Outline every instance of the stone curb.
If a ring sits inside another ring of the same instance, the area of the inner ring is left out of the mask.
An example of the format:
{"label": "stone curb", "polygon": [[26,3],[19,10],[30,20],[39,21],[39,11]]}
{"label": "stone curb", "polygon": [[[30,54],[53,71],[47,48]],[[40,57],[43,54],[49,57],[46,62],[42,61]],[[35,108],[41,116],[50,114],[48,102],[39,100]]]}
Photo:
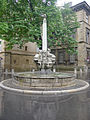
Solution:
{"label": "stone curb", "polygon": [[0,83],[0,87],[5,90],[15,92],[26,94],[28,94],[35,95],[33,94],[42,95],[53,95],[66,93],[70,93],[77,92],[83,90],[84,90],[89,87],[89,83],[86,82],[82,80],[78,80],[79,82],[83,82],[85,85],[82,87],[78,88],[74,89],[76,88],[72,89],[65,90],[63,89],[64,90],[51,91],[47,91],[43,90],[45,91],[41,91],[35,90],[37,91],[31,90],[25,90],[12,88],[8,87],[2,84],[5,82],[11,80],[9,79],[10,80],[5,80]]}

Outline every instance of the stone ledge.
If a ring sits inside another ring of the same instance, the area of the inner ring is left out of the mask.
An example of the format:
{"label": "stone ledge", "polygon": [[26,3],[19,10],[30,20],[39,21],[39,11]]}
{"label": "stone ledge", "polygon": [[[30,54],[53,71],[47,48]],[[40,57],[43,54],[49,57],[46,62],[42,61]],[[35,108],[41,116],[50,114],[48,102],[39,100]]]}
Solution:
{"label": "stone ledge", "polygon": [[[12,92],[25,94],[34,95],[60,95],[66,93],[72,93],[84,90],[88,88],[89,86],[90,85],[86,82],[82,80],[76,80],[76,84],[74,86],[62,87],[56,89],[58,90],[52,90],[54,89],[49,90],[45,90],[44,88],[44,90],[40,89],[40,90],[34,88],[33,90],[31,89],[23,89],[23,87],[17,88],[17,85],[16,87],[12,85],[12,81],[10,78],[9,80],[5,80],[0,83],[0,87],[4,90],[11,91]],[[10,87],[9,85],[10,82]]]}

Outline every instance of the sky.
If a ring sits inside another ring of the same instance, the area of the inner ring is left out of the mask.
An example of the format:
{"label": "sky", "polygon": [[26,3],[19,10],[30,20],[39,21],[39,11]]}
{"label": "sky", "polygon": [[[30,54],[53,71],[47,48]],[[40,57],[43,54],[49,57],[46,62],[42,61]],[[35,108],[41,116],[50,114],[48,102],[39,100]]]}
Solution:
{"label": "sky", "polygon": [[64,4],[65,3],[72,2],[72,5],[78,4],[79,3],[85,1],[90,5],[90,0],[57,0],[58,7],[59,6],[63,6]]}

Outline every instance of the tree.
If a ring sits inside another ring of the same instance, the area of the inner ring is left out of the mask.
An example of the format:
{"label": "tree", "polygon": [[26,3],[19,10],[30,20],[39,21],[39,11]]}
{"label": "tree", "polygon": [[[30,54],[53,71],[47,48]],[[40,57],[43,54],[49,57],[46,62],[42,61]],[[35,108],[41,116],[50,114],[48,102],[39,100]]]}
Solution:
{"label": "tree", "polygon": [[77,17],[74,11],[70,8],[69,3],[65,4],[61,10],[63,25],[63,32],[61,36],[61,43],[62,47],[64,47],[68,53],[73,53],[78,51],[76,51],[77,43],[76,39],[72,37],[74,35],[75,36],[77,29],[78,27],[79,29],[80,25],[78,21],[77,23]]}
{"label": "tree", "polygon": [[5,40],[8,41],[8,48],[12,48],[14,44],[18,44],[21,46],[25,43],[30,41],[33,42],[37,42],[38,46],[41,46],[42,41],[41,34],[41,28],[43,19],[41,15],[46,14],[47,18],[48,26],[48,44],[49,48],[51,46],[58,45],[62,47],[63,47],[69,51],[73,51],[73,47],[75,43],[76,44],[75,40],[71,38],[71,34],[74,33],[74,28],[75,30],[78,26],[78,22],[77,24],[76,18],[73,11],[68,7],[65,6],[64,9],[59,9],[55,4],[56,0],[2,0],[4,1],[0,0],[1,5],[2,7],[0,13],[0,38]]}

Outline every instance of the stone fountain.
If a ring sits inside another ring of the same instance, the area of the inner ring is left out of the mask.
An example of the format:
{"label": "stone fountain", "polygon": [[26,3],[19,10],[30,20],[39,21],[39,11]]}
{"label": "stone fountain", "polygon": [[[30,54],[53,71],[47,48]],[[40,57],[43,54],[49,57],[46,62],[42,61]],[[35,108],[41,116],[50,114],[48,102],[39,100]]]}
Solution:
{"label": "stone fountain", "polygon": [[3,81],[0,84],[1,88],[4,89],[11,91],[14,91],[31,94],[59,94],[63,93],[74,92],[86,89],[90,85],[87,82],[80,80],[75,79],[75,76],[73,74],[56,72],[52,72],[53,66],[55,63],[55,55],[51,54],[49,48],[47,51],[47,26],[46,15],[43,15],[43,29],[42,46],[42,50],[41,50],[35,55],[34,60],[35,61],[37,65],[39,70],[34,72],[20,73],[15,74],[13,80],[12,79]]}
{"label": "stone fountain", "polygon": [[[42,50],[41,50],[35,55],[34,60],[36,63],[38,67],[38,71],[32,72],[26,72],[14,74],[14,77],[10,79],[2,81],[0,84],[0,86],[5,93],[6,98],[4,104],[5,102],[6,109],[4,110],[6,110],[3,116],[4,116],[5,120],[20,120],[20,118],[23,120],[60,120],[61,116],[59,114],[63,111],[59,110],[62,108],[58,106],[61,106],[60,101],[63,101],[71,99],[70,96],[74,93],[79,91],[86,90],[89,86],[89,85],[86,81],[80,80],[75,79],[75,75],[70,73],[52,72],[53,66],[55,63],[55,55],[51,54],[49,48],[47,51],[47,26],[46,15],[43,15],[43,33],[42,46]],[[8,109],[7,106],[9,104],[12,103],[12,107],[11,104]],[[11,109],[11,112],[7,112],[10,111]],[[74,120],[73,117],[71,118]],[[17,106],[17,107],[15,106],[16,104]],[[22,111],[22,112],[20,111],[21,109]],[[21,104],[22,102],[22,106]],[[18,110],[18,114],[17,112]]]}
{"label": "stone fountain", "polygon": [[35,55],[34,60],[37,64],[37,65],[40,70],[45,72],[45,70],[46,72],[48,68],[50,70],[53,66],[54,63],[55,65],[55,55],[54,55],[50,53],[50,49],[47,50],[47,26],[46,15],[41,16],[44,17],[43,22],[43,30],[42,43],[42,50],[40,50],[38,54]]}

